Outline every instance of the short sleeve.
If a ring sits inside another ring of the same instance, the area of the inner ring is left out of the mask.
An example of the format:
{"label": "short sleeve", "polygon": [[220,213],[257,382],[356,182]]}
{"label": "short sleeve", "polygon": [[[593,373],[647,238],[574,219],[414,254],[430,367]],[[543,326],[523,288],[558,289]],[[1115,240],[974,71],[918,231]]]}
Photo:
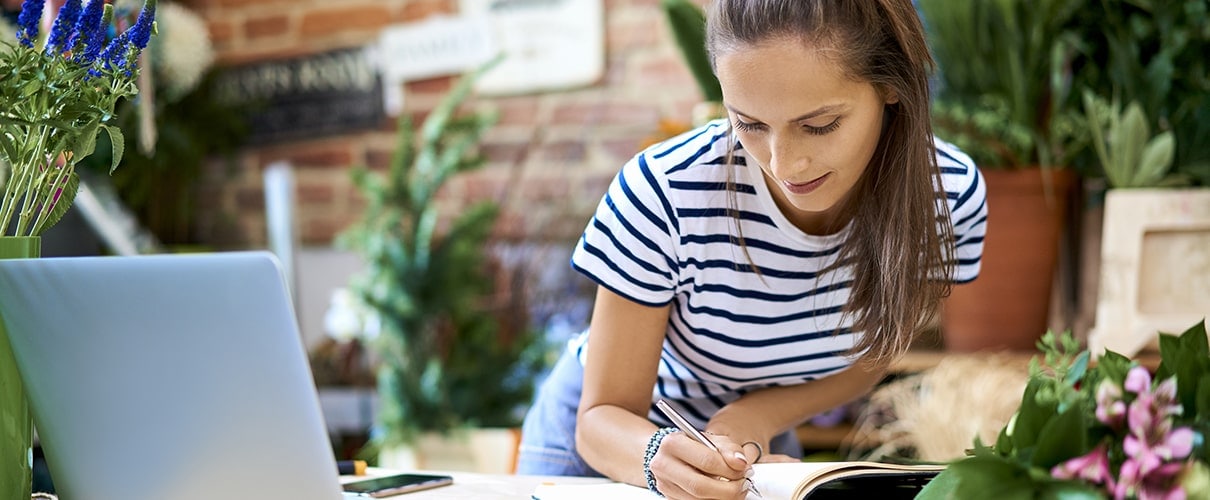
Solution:
{"label": "short sleeve", "polygon": [[583,234],[571,258],[572,267],[604,287],[635,302],[652,306],[665,305],[671,300],[677,281],[677,261],[675,257],[676,223],[666,190],[667,182],[652,169],[645,154],[640,154],[627,163],[615,177]]}
{"label": "short sleeve", "polygon": [[937,140],[937,160],[941,171],[954,232],[956,267],[953,279],[954,283],[967,283],[976,279],[979,275],[988,214],[986,185],[983,177],[974,163],[969,157],[953,146]]}

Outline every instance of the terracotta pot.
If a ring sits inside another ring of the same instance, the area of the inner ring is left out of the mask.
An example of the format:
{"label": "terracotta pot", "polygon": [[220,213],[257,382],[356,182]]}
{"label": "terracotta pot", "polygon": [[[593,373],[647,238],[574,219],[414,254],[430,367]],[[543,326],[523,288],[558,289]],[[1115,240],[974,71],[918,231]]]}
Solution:
{"label": "terracotta pot", "polygon": [[1035,342],[1047,329],[1052,290],[1062,232],[1066,224],[1069,202],[1076,175],[1069,170],[1030,168],[1018,170],[984,170],[988,194],[988,221],[980,275],[974,282],[954,286],[951,296],[945,302],[942,315],[942,339],[947,350],[962,352],[985,350],[1035,350]]}

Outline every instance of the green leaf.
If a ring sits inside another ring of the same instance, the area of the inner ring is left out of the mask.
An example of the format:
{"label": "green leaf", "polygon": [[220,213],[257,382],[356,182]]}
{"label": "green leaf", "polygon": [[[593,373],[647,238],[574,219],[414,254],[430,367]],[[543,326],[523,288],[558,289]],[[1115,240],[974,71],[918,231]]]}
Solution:
{"label": "green leaf", "polygon": [[1018,450],[1025,450],[1033,447],[1037,442],[1042,430],[1056,412],[1058,405],[1057,401],[1039,401],[1039,391],[1045,386],[1045,381],[1036,378],[1030,380],[1027,384],[1015,422],[1014,428],[1011,436],[1014,444],[1014,448]]}
{"label": "green leaf", "polygon": [[928,482],[924,488],[913,498],[916,500],[949,500],[957,498],[955,495],[959,479],[958,474],[948,467]]}
{"label": "green leaf", "polygon": [[673,35],[684,60],[695,80],[704,100],[714,102],[722,102],[721,86],[716,77],[711,66],[706,46],[706,21],[704,11],[696,4],[687,0],[661,0],[661,4]]}
{"label": "green leaf", "polygon": [[116,169],[120,163],[124,152],[124,136],[120,128],[109,125],[104,125],[103,128],[108,133],[112,147],[112,158],[109,173],[112,174]]}
{"label": "green leaf", "polygon": [[[67,212],[70,208],[77,194],[79,183],[78,175],[73,171],[67,178],[65,183],[60,187],[62,189],[50,210],[39,222],[37,227],[33,229],[33,235],[40,235],[47,229],[51,227],[59,221]],[[57,189],[53,185],[50,189]]]}
{"label": "green leaf", "polygon": [[1143,149],[1136,174],[1135,184],[1141,186],[1152,186],[1158,184],[1165,176],[1171,167],[1175,152],[1175,136],[1170,130],[1152,138]]}
{"label": "green leaf", "polygon": [[1058,481],[1044,484],[1037,496],[1040,500],[1105,500],[1107,495],[1092,487],[1076,481]]}
{"label": "green leaf", "polygon": [[953,472],[957,478],[957,484],[953,491],[953,498],[962,499],[987,498],[990,492],[995,492],[995,498],[1002,500],[1030,500],[1034,498],[1032,483],[1028,469],[1021,465],[999,457],[987,456],[985,457],[972,457],[952,464],[946,469]]}
{"label": "green leaf", "polygon": [[1031,460],[1032,465],[1048,470],[1054,466],[1068,459],[1085,454],[1091,449],[1088,441],[1087,430],[1089,423],[1087,419],[1088,412],[1085,407],[1083,400],[1075,400],[1067,410],[1050,419],[1041,430]]}
{"label": "green leaf", "polygon": [[1102,374],[1104,378],[1120,386],[1124,381],[1129,370],[1134,366],[1134,362],[1130,359],[1118,353],[1107,350],[1097,359],[1097,370]]}

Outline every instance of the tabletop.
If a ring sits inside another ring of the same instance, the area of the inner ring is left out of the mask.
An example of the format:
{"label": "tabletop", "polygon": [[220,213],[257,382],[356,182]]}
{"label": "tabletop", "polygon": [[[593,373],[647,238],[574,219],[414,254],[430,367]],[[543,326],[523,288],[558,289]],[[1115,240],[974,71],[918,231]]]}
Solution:
{"label": "tabletop", "polygon": [[578,484],[609,483],[608,479],[602,478],[495,474],[488,474],[454,471],[397,471],[371,467],[365,476],[341,476],[342,483],[378,476],[409,472],[421,474],[443,474],[452,476],[454,480],[452,485],[408,493],[392,497],[402,500],[458,499],[529,499],[537,486],[544,483],[563,484]]}

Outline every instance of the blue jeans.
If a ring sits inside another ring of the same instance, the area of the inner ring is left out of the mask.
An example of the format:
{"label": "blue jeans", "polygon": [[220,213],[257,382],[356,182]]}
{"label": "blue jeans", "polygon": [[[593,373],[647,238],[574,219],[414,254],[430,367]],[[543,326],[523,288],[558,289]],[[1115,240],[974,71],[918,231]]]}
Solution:
{"label": "blue jeans", "polygon": [[[579,405],[583,380],[583,368],[574,351],[568,350],[563,353],[539,391],[524,420],[517,464],[517,474],[598,477],[603,475],[587,464],[576,450],[575,441],[576,411]],[[775,437],[766,453],[776,453],[802,457],[802,448],[794,432],[790,431]]]}
{"label": "blue jeans", "polygon": [[591,468],[578,453],[575,446],[576,414],[580,399],[583,379],[583,368],[573,351],[568,350],[563,353],[539,391],[523,422],[517,465],[517,474],[601,477],[600,473]]}

